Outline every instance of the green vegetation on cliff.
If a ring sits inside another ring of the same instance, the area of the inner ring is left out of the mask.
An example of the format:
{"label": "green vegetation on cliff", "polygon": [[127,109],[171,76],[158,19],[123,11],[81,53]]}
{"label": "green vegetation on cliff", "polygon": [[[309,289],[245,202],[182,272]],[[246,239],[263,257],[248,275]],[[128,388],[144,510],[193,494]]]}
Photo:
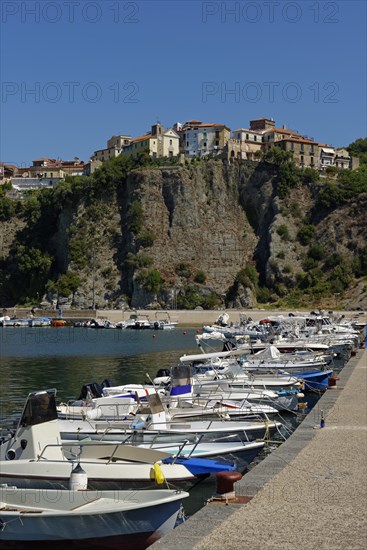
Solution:
{"label": "green vegetation on cliff", "polygon": [[[274,146],[259,163],[235,162],[228,166],[217,160],[197,160],[184,166],[177,165],[177,161],[155,161],[145,155],[138,158],[119,157],[106,163],[90,177],[67,178],[53,189],[29,193],[24,200],[12,200],[7,194],[8,186],[0,187],[0,222],[2,247],[0,261],[0,301],[3,308],[17,304],[37,304],[44,298],[56,300],[63,299],[80,307],[100,303],[115,307],[127,301],[136,308],[151,304],[156,307],[212,308],[230,304],[236,307],[252,307],[259,303],[301,305],[346,292],[356,279],[367,276],[366,217],[367,189],[367,169],[365,165],[354,171],[344,171],[329,179],[319,179],[317,172],[309,169],[301,170],[294,165],[291,155]],[[354,145],[362,151],[364,144],[357,141]]]}

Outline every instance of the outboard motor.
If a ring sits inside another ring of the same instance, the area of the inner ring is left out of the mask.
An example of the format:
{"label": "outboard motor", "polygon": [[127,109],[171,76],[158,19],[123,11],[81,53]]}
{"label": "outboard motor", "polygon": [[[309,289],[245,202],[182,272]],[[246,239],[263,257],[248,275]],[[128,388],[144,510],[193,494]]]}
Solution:
{"label": "outboard motor", "polygon": [[90,383],[89,383],[82,386],[81,392],[79,397],[78,400],[83,400],[87,399],[90,395],[93,398],[97,398],[102,396],[103,395],[102,390],[102,388],[100,384],[94,382]]}
{"label": "outboard motor", "polygon": [[169,377],[171,373],[170,374],[170,369],[164,368],[160,369],[159,369],[156,374],[156,378],[163,377]]}
{"label": "outboard motor", "polygon": [[101,384],[102,389],[108,387],[112,387],[116,386],[115,382],[113,380],[109,379],[104,379],[102,383]]}

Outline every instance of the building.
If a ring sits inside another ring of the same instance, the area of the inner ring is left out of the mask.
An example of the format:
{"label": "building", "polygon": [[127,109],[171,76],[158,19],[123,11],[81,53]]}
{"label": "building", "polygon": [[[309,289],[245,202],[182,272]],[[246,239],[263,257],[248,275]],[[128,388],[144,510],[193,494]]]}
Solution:
{"label": "building", "polygon": [[351,169],[352,159],[352,158],[346,148],[339,148],[335,150],[335,167],[341,169]]}
{"label": "building", "polygon": [[172,128],[165,131],[161,124],[156,124],[151,127],[151,132],[148,133],[133,139],[130,144],[123,149],[123,154],[129,154],[135,156],[142,152],[147,152],[152,158],[177,157],[179,153],[179,143],[180,139],[178,133]]}
{"label": "building", "polygon": [[182,125],[176,124],[177,132],[180,137],[180,151],[189,157],[204,157],[210,155],[216,156],[223,151],[230,137],[230,130],[226,125],[214,123],[205,123],[195,120],[191,120]]}
{"label": "building", "polygon": [[273,145],[278,147],[285,151],[290,151],[293,155],[293,159],[298,166],[302,168],[308,168],[319,169],[319,159],[320,151],[319,144],[313,140],[302,137],[290,136],[292,137],[285,137],[279,141],[275,141]]}
{"label": "building", "polygon": [[228,159],[233,159],[233,158],[245,160],[258,160],[258,156],[262,149],[262,142],[263,132],[255,130],[239,128],[239,129],[233,131],[231,139],[227,142],[227,155]]}
{"label": "building", "polygon": [[335,165],[335,149],[332,147],[325,144],[320,144],[319,166],[319,170],[320,170],[324,171],[326,168],[331,167]]}
{"label": "building", "polygon": [[14,177],[10,179],[13,188],[17,191],[21,192],[41,189],[52,188],[64,178],[52,178],[44,177],[40,178],[32,177]]}
{"label": "building", "polygon": [[124,148],[128,146],[132,142],[132,137],[128,135],[118,135],[116,136],[112,136],[107,142],[107,147],[100,150],[96,150],[91,158],[92,161],[96,161],[105,162],[113,158],[120,156]]}

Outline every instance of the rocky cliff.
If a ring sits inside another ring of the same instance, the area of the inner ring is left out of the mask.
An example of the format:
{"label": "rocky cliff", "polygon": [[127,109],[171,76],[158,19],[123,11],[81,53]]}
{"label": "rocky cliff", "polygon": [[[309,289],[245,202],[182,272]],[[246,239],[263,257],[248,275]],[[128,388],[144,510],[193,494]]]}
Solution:
{"label": "rocky cliff", "polygon": [[[1,224],[3,282],[0,290],[3,308],[25,298],[33,299],[36,285],[25,294],[17,293],[17,277],[22,270],[19,254],[19,242],[28,250],[38,249],[51,260],[43,265],[42,282],[37,291],[38,297],[76,303],[80,307],[122,307],[128,303],[133,307],[220,307],[224,304],[237,307],[253,307],[258,302],[286,303],[304,305],[327,300],[335,301],[335,295],[349,299],[349,305],[365,307],[366,293],[362,278],[365,274],[367,194],[361,193],[336,208],[318,201],[322,183],[299,181],[284,193],[279,192],[279,169],[268,163],[243,162],[226,165],[216,159],[180,165],[122,169],[116,161],[100,175],[80,181],[76,192],[72,183],[60,184],[56,201],[55,193],[46,205],[42,202],[37,216],[24,216],[24,209]],[[74,285],[68,284],[67,274],[74,274]],[[358,258],[359,263],[354,269],[348,269]],[[48,214],[48,225],[44,225],[45,210]]]}

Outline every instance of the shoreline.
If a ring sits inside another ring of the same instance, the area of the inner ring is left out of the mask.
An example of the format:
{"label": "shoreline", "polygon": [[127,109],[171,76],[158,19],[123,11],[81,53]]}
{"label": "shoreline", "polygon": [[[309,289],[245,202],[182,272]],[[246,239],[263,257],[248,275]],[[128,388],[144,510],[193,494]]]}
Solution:
{"label": "shoreline", "polygon": [[[151,549],[172,550],[220,550],[229,546],[233,550],[242,550],[245,539],[249,548],[270,548],[269,541],[273,550],[290,550],[299,546],[299,540],[307,541],[309,547],[325,550],[349,548],[364,548],[367,523],[363,502],[367,503],[367,492],[362,480],[366,472],[365,461],[366,439],[366,416],[360,412],[365,410],[367,348],[358,351],[356,357],[352,357],[339,374],[340,379],[336,388],[327,390],[291,436],[257,465],[244,475],[235,485],[236,503],[209,503],[181,525],[152,545]],[[320,430],[320,418],[325,413],[325,427]],[[347,529],[346,524],[353,525],[353,529]]]}
{"label": "shoreline", "polygon": [[[162,319],[169,316],[172,321],[178,321],[178,327],[193,327],[198,328],[208,324],[213,324],[218,317],[224,313],[228,313],[229,317],[229,323],[238,324],[244,316],[256,322],[273,315],[280,315],[289,316],[290,312],[294,314],[305,315],[309,314],[312,309],[308,310],[294,310],[244,309],[204,310],[96,310],[78,310],[68,309],[62,311],[62,318],[67,321],[87,320],[97,318],[108,320],[115,322],[126,320],[133,314],[143,317],[148,317],[152,323],[157,318]],[[332,310],[334,315],[339,316],[343,315],[348,318],[364,319],[367,323],[367,312],[356,310]],[[3,315],[20,318],[27,317],[32,317],[31,308],[9,308],[3,311]],[[34,317],[46,317],[59,318],[59,310],[37,309]],[[321,310],[326,313],[331,310]]]}

